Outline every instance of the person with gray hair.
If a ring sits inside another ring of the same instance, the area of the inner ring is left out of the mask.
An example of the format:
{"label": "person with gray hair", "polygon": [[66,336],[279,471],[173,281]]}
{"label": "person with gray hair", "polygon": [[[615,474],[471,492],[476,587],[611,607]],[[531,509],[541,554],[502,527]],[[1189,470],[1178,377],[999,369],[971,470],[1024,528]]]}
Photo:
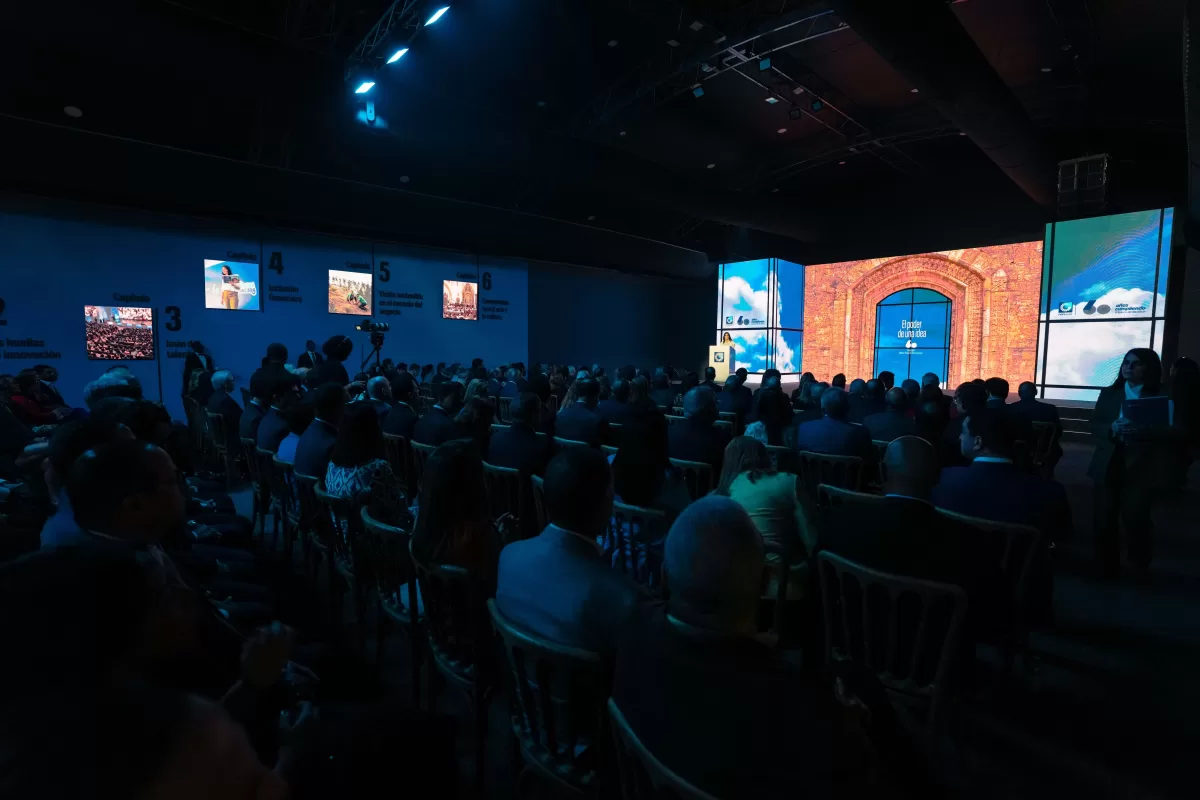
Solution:
{"label": "person with gray hair", "polygon": [[515,367],[510,367],[506,372],[504,376],[505,380],[499,391],[499,398],[509,398],[515,402],[521,393],[518,380],[520,373]]}
{"label": "person with gray hair", "polygon": [[363,402],[370,404],[375,408],[381,427],[383,426],[386,418],[392,409],[392,391],[389,379],[384,376],[376,376],[368,380],[366,387],[366,398]]}
{"label": "person with gray hair", "polygon": [[861,425],[851,423],[846,419],[850,409],[849,395],[840,389],[830,387],[821,394],[821,408],[824,415],[819,419],[800,424],[795,431],[795,447],[802,451],[833,455],[858,456],[867,464],[874,461],[874,449],[869,431]]}
{"label": "person with gray hair", "polygon": [[909,402],[905,388],[893,387],[887,391],[885,397],[886,407],[885,411],[869,415],[863,419],[863,426],[867,428],[873,440],[889,442],[903,436],[915,434],[914,418],[908,414]]}
{"label": "person with gray hair", "polygon": [[224,420],[224,428],[226,435],[226,447],[231,448],[230,452],[239,452],[240,442],[238,435],[243,410],[232,395],[235,385],[233,373],[228,370],[219,370],[212,375],[212,381],[214,390],[205,407],[206,411],[221,415]]}
{"label": "person with gray hair", "polygon": [[695,386],[683,397],[685,421],[668,426],[668,453],[670,458],[710,464],[714,475],[719,474],[724,451],[730,440],[730,434],[714,425],[718,418],[717,397],[707,386]]}
{"label": "person with gray hair", "polygon": [[[803,671],[787,663],[758,633],[757,616],[764,565],[764,542],[743,508],[727,497],[707,496],[682,511],[666,538],[663,571],[668,603],[640,616],[618,648],[612,691],[613,700],[640,741],[665,766],[702,791],[717,797],[792,797],[798,792],[838,797],[864,779],[872,765],[864,739],[852,734],[846,709],[838,703],[832,679],[820,672]],[[729,735],[738,731],[755,731],[758,735]]]}
{"label": "person with gray hair", "polygon": [[139,401],[143,396],[140,381],[131,373],[123,371],[107,372],[88,384],[84,390],[84,401],[89,411],[95,407],[101,401],[109,397],[122,397]]}

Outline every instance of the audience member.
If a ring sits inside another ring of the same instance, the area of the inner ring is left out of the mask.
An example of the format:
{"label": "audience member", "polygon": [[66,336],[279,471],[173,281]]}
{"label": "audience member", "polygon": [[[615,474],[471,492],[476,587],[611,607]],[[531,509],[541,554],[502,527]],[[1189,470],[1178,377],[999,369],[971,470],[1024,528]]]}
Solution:
{"label": "audience member", "polygon": [[305,369],[312,370],[324,361],[324,357],[321,352],[318,352],[314,340],[307,340],[305,344],[305,350],[297,360],[297,367]]}
{"label": "audience member", "polygon": [[632,408],[629,402],[630,394],[630,381],[619,379],[613,383],[610,398],[599,401],[596,408],[597,414],[609,424],[623,424]]}
{"label": "audience member", "polygon": [[43,467],[43,475],[49,495],[56,507],[55,513],[46,520],[40,535],[41,549],[49,549],[77,539],[84,533],[75,519],[65,483],[76,461],[86,452],[114,442],[133,440],[133,434],[121,424],[109,418],[94,417],[84,420],[73,420],[57,427],[50,441]]}
{"label": "audience member", "polygon": [[[1007,409],[1014,419],[1019,417],[1032,434],[1034,422],[1048,423],[1053,426],[1053,440],[1050,450],[1045,459],[1044,466],[1048,475],[1052,476],[1055,468],[1063,454],[1060,441],[1063,430],[1056,405],[1036,400],[1037,388],[1032,382],[1022,382],[1018,387],[1018,401],[1008,406]],[[1035,439],[1031,439],[1028,444],[1033,445]]]}
{"label": "audience member", "polygon": [[867,428],[873,440],[889,442],[902,436],[912,435],[915,430],[913,418],[908,415],[908,397],[904,389],[894,387],[885,394],[886,411],[869,415],[863,421],[863,426]]}
{"label": "audience member", "polygon": [[87,385],[84,390],[84,404],[90,410],[97,404],[110,397],[122,397],[135,400],[142,399],[143,395],[140,381],[130,373],[120,371],[105,373]]}
{"label": "audience member", "polygon": [[766,445],[777,446],[784,446],[786,436],[794,421],[794,416],[791,405],[780,389],[775,388],[759,392],[756,399],[755,421],[746,427],[745,435]]}
{"label": "audience member", "polygon": [[486,453],[491,435],[491,427],[494,417],[494,407],[491,401],[485,398],[475,397],[469,397],[454,419],[454,438],[470,439],[476,443],[482,453]]}
{"label": "audience member", "polygon": [[906,395],[910,417],[913,416],[918,403],[918,399],[920,395],[921,387],[916,379],[908,378],[902,381],[901,386]]}
{"label": "audience member", "polygon": [[882,387],[884,393],[894,387],[895,383],[895,376],[893,372],[885,370],[880,372],[878,375],[878,379]]}
{"label": "audience member", "polygon": [[740,378],[736,375],[731,375],[726,380],[724,390],[718,394],[718,410],[723,413],[735,413],[743,420],[751,410],[752,395],[742,384]]}
{"label": "audience member", "polygon": [[334,496],[355,499],[356,507],[366,505],[376,519],[391,519],[402,506],[397,480],[390,465],[383,456],[382,434],[376,412],[369,404],[351,404],[346,406],[339,423],[337,438],[329,456],[329,463],[325,473],[325,491]]}
{"label": "audience member", "polygon": [[541,475],[552,455],[553,443],[550,437],[536,432],[541,413],[541,404],[535,394],[523,393],[518,399],[511,411],[512,422],[509,426],[493,434],[488,445],[486,462],[495,466],[517,469],[525,473]]}
{"label": "audience member", "polygon": [[834,375],[831,381],[831,386],[840,389],[845,390],[847,385],[847,379],[844,373],[839,373]]}
{"label": "audience member", "polygon": [[252,375],[249,386],[252,398],[241,416],[238,428],[239,439],[249,439],[257,441],[257,432],[263,418],[269,409],[272,398],[274,387],[269,377],[260,369]]}
{"label": "audience member", "polygon": [[[559,453],[547,467],[543,490],[550,524],[538,536],[508,545],[500,554],[496,596],[498,610],[517,625],[561,645],[597,652],[611,658],[642,596],[642,590],[631,578],[607,564],[597,543],[607,532],[613,497],[612,478],[608,462],[600,452],[584,448],[568,448]],[[543,576],[540,580],[529,581],[529,575]]]}
{"label": "audience member", "polygon": [[275,456],[277,460],[290,464],[294,464],[298,447],[302,437],[314,420],[315,412],[313,405],[306,403],[294,403],[282,412],[288,429],[288,434],[280,444]]}
{"label": "audience member", "polygon": [[[820,419],[823,415],[820,400],[825,391],[831,387],[822,382],[813,381],[806,384],[804,391],[799,398],[796,407],[796,411],[793,416],[792,425],[794,429],[807,422]],[[847,394],[848,400],[852,398],[852,395]]]}
{"label": "audience member", "polygon": [[389,379],[383,376],[376,376],[369,379],[366,386],[367,404],[373,407],[379,419],[381,427],[386,424],[386,418],[393,408],[391,386]]}
{"label": "audience member", "polygon": [[703,382],[699,385],[705,386],[715,393],[722,392],[722,385],[716,381],[716,369],[710,366],[705,369]]}
{"label": "audience member", "polygon": [[[767,544],[780,547],[789,563],[797,565],[812,553],[817,541],[815,509],[807,508],[806,494],[799,489],[797,475],[778,471],[771,465],[768,452],[762,442],[748,436],[734,437],[726,449],[724,463],[714,494],[728,496],[744,509]],[[767,561],[778,561],[778,555],[770,555]]]}
{"label": "audience member", "polygon": [[668,425],[668,454],[672,458],[709,464],[715,473],[720,471],[721,459],[730,439],[728,432],[714,426],[718,417],[716,395],[708,389],[697,386],[691,389],[684,398],[684,422]]}
{"label": "audience member", "polygon": [[802,424],[796,429],[795,440],[797,450],[834,455],[859,456],[866,464],[874,461],[874,449],[870,434],[866,428],[846,421],[849,410],[849,394],[831,387],[821,395],[821,405],[824,416],[820,419]]}
{"label": "audience member", "polygon": [[295,450],[294,473],[319,479],[326,475],[331,452],[336,442],[343,411],[349,399],[345,388],[334,381],[317,387],[312,394],[315,418],[301,436]]}
{"label": "audience member", "polygon": [[410,372],[402,372],[392,381],[392,392],[394,399],[394,404],[383,421],[383,431],[389,434],[402,436],[411,439],[418,417],[415,409],[419,407],[420,402],[417,384]]}
{"label": "audience member", "polygon": [[599,447],[607,438],[607,423],[597,412],[599,386],[593,378],[577,379],[571,387],[576,396],[576,401],[558,411],[555,423],[556,436],[566,439],[585,442],[594,447]]}
{"label": "audience member", "polygon": [[519,397],[520,391],[517,381],[519,374],[518,370],[514,367],[510,367],[505,374],[505,380],[499,391],[499,397],[515,400]]}
{"label": "audience member", "polygon": [[987,397],[986,404],[988,408],[1003,408],[1007,403],[1009,392],[1009,384],[1007,380],[997,377],[993,377],[986,380],[984,386]]}
{"label": "audience member", "polygon": [[664,373],[660,371],[652,377],[651,386],[650,397],[659,409],[668,411],[674,406],[675,392],[670,383],[670,378]]}
{"label": "audience member", "polygon": [[437,402],[414,425],[412,437],[413,442],[430,445],[439,445],[455,437],[454,419],[462,403],[465,387],[453,381],[445,380],[434,384],[433,389]]}
{"label": "audience member", "polygon": [[14,390],[9,400],[10,407],[16,417],[23,423],[30,427],[56,424],[70,414],[72,410],[65,407],[48,408],[42,405],[42,398],[38,390],[40,379],[37,372],[31,369],[22,370],[16,375],[13,385]]}
{"label": "audience member", "polygon": [[494,583],[500,545],[499,536],[489,515],[481,456],[475,443],[468,440],[452,440],[441,445],[429,457],[422,476],[418,509],[411,545],[413,557],[422,562],[453,565],[466,568],[490,586]]}
{"label": "audience member", "polygon": [[[697,501],[675,521],[666,542],[664,580],[670,587],[666,608],[652,611],[630,629],[618,650],[612,696],[629,725],[647,749],[669,769],[713,797],[791,798],[802,785],[806,794],[826,796],[863,796],[873,766],[866,738],[851,721],[854,715],[837,703],[831,678],[791,667],[757,636],[756,616],[764,564],[762,540],[746,513],[728,498],[710,497]],[[754,736],[728,736],[729,731],[756,731]]]}
{"label": "audience member", "polygon": [[272,389],[270,405],[258,426],[256,440],[257,447],[274,453],[288,433],[287,422],[283,415],[283,410],[299,400],[294,384],[287,380],[276,380]]}
{"label": "audience member", "polygon": [[310,369],[306,379],[306,384],[309,389],[313,389],[325,383],[332,382],[345,386],[351,382],[343,362],[348,358],[353,348],[353,341],[347,336],[339,334],[328,339],[322,346],[322,352],[325,359]]}

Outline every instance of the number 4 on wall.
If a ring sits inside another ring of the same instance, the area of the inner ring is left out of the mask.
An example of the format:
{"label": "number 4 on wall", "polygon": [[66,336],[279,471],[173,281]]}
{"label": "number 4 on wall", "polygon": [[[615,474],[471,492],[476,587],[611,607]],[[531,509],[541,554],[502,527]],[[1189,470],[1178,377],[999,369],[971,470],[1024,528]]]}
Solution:
{"label": "number 4 on wall", "polygon": [[276,273],[282,276],[284,269],[282,255],[281,251],[276,251],[271,254],[268,269],[278,272]]}

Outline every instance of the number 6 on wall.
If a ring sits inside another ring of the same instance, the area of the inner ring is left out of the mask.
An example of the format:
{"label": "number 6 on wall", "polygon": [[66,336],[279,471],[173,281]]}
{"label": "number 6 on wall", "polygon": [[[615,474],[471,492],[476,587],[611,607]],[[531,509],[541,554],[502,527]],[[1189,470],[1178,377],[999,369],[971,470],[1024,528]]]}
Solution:
{"label": "number 6 on wall", "polygon": [[182,328],[181,315],[181,311],[179,307],[175,306],[169,306],[164,309],[168,316],[168,320],[165,326],[167,331],[176,332]]}
{"label": "number 6 on wall", "polygon": [[483,290],[492,290],[492,277],[490,272],[483,272],[481,279],[481,285]]}

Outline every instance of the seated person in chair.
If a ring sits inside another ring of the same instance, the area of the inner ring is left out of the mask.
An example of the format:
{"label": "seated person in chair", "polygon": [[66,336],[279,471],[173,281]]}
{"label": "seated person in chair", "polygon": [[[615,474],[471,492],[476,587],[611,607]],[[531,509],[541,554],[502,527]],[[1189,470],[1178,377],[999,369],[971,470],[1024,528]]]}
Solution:
{"label": "seated person in chair", "polygon": [[869,431],[865,427],[847,422],[847,415],[850,409],[849,394],[831,386],[821,394],[821,406],[824,416],[820,419],[802,424],[796,429],[795,446],[798,450],[822,454],[860,457],[866,462],[873,461],[875,451]]}
{"label": "seated person in chair", "polygon": [[720,470],[723,453],[731,438],[726,431],[714,426],[718,418],[716,395],[709,388],[697,386],[688,391],[683,400],[685,421],[668,427],[668,453],[671,458],[710,464],[715,475]]}
{"label": "seated person in chair", "polygon": [[511,411],[512,424],[493,434],[488,445],[487,462],[495,466],[517,469],[529,474],[541,475],[552,455],[553,441],[549,436],[537,434],[537,429],[542,409],[537,395],[527,392],[521,394]]}

